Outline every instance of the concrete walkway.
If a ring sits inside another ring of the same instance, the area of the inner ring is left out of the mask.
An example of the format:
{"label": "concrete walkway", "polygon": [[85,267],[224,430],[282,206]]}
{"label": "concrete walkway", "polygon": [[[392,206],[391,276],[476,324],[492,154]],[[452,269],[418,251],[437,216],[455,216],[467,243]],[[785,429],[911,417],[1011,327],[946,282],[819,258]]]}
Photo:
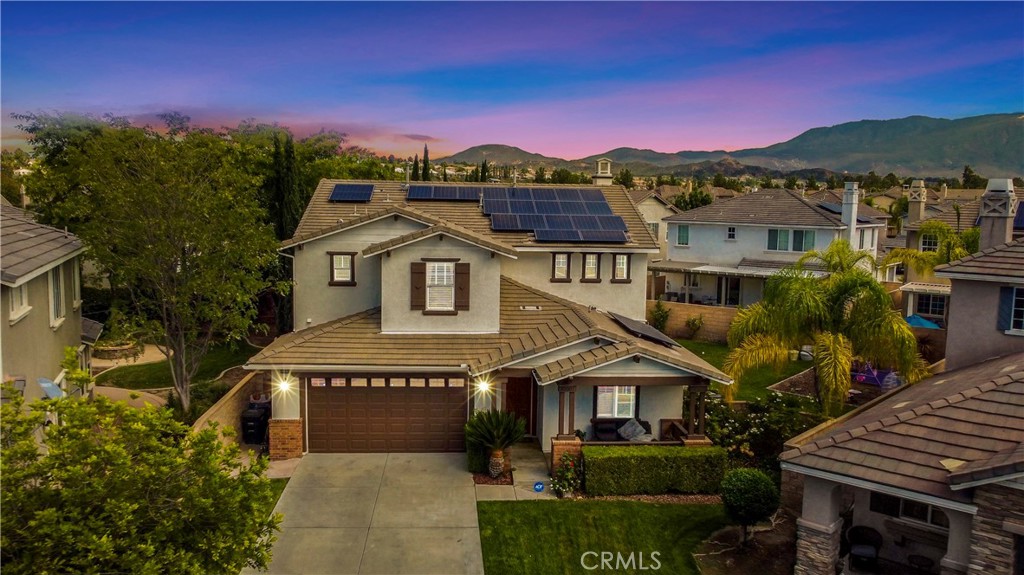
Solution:
{"label": "concrete walkway", "polygon": [[165,398],[143,391],[132,390],[114,387],[98,386],[93,387],[95,396],[107,397],[113,401],[126,401],[130,407],[141,408],[148,405],[156,407],[164,407],[167,402]]}
{"label": "concrete walkway", "polygon": [[475,575],[484,573],[476,510],[476,496],[472,476],[465,471],[465,453],[429,454],[307,454],[299,462],[275,510],[285,516],[275,545],[269,573],[295,575],[308,574]]}
{"label": "concrete walkway", "polygon": [[91,363],[92,371],[94,375],[113,368],[128,365],[139,365],[159,362],[168,359],[159,349],[156,345],[150,344],[145,344],[141,355],[137,357],[132,357],[117,359],[112,359],[92,358]]}
{"label": "concrete walkway", "polygon": [[[547,457],[536,444],[522,443],[513,446],[511,458],[513,470],[513,485],[475,485],[476,495],[478,501],[497,500],[515,500],[554,499],[555,497],[550,488],[550,479],[548,470]],[[543,483],[544,489],[538,493],[534,488],[537,482]]]}

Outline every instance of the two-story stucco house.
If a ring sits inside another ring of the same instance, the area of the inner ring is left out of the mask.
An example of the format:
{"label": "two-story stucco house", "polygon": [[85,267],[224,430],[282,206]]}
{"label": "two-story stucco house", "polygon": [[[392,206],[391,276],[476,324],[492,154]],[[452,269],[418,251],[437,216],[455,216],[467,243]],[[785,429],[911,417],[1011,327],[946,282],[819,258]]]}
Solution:
{"label": "two-story stucco house", "polygon": [[553,437],[571,438],[576,430],[593,437],[592,422],[633,417],[649,423],[654,438],[702,440],[703,400],[709,381],[729,382],[727,376],[644,324],[646,261],[659,247],[623,187],[442,185],[324,180],[318,185],[293,238],[283,244],[283,251],[294,258],[294,316],[298,331],[281,337],[250,360],[247,369],[271,371],[275,385],[270,436],[272,458],[294,457],[305,452],[396,451],[458,451],[464,449],[463,426],[472,410],[494,407],[515,412],[527,420],[527,431],[548,451]]}
{"label": "two-story stucco house", "polygon": [[720,201],[665,218],[669,240],[667,259],[651,265],[651,269],[667,277],[666,294],[669,300],[723,306],[745,306],[760,301],[765,279],[781,269],[794,263],[808,250],[825,250],[834,241],[841,238],[850,242],[852,247],[875,256],[879,238],[886,228],[883,221],[858,215],[859,195],[856,183],[847,183],[841,202],[804,197],[800,192],[781,189],[762,190]]}
{"label": "two-story stucco house", "polygon": [[4,203],[0,208],[0,292],[3,302],[0,318],[0,346],[2,350],[2,364],[0,368],[4,381],[13,381],[28,401],[58,394],[64,375],[61,366],[67,346],[77,349],[81,367],[88,369],[91,359],[91,346],[99,335],[100,324],[82,318],[80,264],[84,249],[80,240],[65,231],[37,223],[31,213]]}

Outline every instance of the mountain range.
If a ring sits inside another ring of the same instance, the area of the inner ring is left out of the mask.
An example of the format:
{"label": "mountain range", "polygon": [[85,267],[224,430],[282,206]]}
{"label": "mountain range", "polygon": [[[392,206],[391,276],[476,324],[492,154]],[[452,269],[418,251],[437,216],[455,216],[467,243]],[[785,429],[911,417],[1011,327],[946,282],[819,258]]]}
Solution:
{"label": "mountain range", "polygon": [[472,147],[442,159],[447,162],[477,164],[485,159],[496,164],[569,169],[573,171],[588,171],[593,169],[598,158],[607,157],[613,161],[613,170],[627,168],[635,175],[673,174],[679,176],[706,175],[720,172],[727,176],[802,173],[818,177],[833,172],[867,173],[872,170],[881,176],[891,172],[901,177],[958,177],[966,164],[984,177],[1008,177],[1024,175],[1024,113],[984,115],[952,120],[919,116],[888,120],[863,120],[809,130],[790,140],[765,147],[726,151],[682,151],[671,153],[625,147],[612,149],[604,153],[573,160],[567,160],[528,152],[517,147],[493,144]]}

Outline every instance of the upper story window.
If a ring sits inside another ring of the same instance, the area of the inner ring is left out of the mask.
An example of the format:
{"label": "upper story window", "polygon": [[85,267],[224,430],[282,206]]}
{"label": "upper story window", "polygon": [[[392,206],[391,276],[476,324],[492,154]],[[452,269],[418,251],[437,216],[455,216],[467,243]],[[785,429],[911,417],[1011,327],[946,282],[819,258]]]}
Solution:
{"label": "upper story window", "polygon": [[1000,292],[997,328],[1012,335],[1024,335],[1024,288],[1018,287],[1005,286],[1000,288]]}
{"label": "upper story window", "polygon": [[453,311],[455,307],[454,262],[427,262],[426,271],[427,278],[426,289],[426,311]]}
{"label": "upper story window", "polygon": [[66,316],[63,286],[63,276],[61,272],[61,267],[57,266],[48,272],[51,304],[50,309],[50,325],[55,328],[63,322]]}
{"label": "upper story window", "polygon": [[736,227],[731,226],[727,228],[727,235],[726,239],[729,240],[736,240],[737,236]]}
{"label": "upper story window", "polygon": [[78,309],[82,303],[81,290],[81,272],[78,260],[74,260],[72,267],[72,282],[73,308]]}
{"label": "upper story window", "polygon": [[600,282],[600,254],[593,253],[589,253],[583,255],[583,271],[580,282]]}
{"label": "upper story window", "polygon": [[[768,229],[768,236],[767,249],[774,251],[806,251],[814,249],[816,236],[814,230],[796,230],[780,229]],[[792,243],[790,243],[790,236],[792,233]]]}
{"label": "upper story window", "polygon": [[808,251],[814,249],[815,239],[815,230],[794,230],[792,246],[793,251]]}
{"label": "upper story window", "polygon": [[648,222],[647,225],[648,228],[654,236],[654,237],[660,241],[662,239],[659,235],[659,222]]}
{"label": "upper story window", "polygon": [[552,271],[551,282],[571,282],[570,274],[571,254],[567,253],[554,253],[552,256]]}
{"label": "upper story window", "polygon": [[934,252],[938,250],[938,237],[933,234],[923,234],[920,239],[920,251],[925,252]]}
{"label": "upper story window", "polygon": [[677,232],[676,245],[681,246],[690,246],[689,235],[689,225],[679,225],[677,228]]}
{"label": "upper story window", "polygon": [[354,253],[342,252],[329,252],[330,264],[330,280],[329,285],[334,286],[356,286],[354,264]]}
{"label": "upper story window", "polygon": [[789,251],[789,230],[777,229],[768,229],[768,236],[767,249],[777,251]]}
{"label": "upper story window", "polygon": [[630,418],[635,416],[636,410],[636,386],[598,386],[596,392],[596,416],[608,418]]}
{"label": "upper story window", "polygon": [[25,316],[31,309],[28,300],[28,286],[27,283],[10,289],[10,308],[9,321],[13,323]]}
{"label": "upper story window", "polygon": [[631,281],[630,273],[631,255],[629,254],[614,254],[613,259],[614,264],[613,271],[612,282],[619,283],[630,283]]}
{"label": "upper story window", "polygon": [[859,248],[857,249],[863,249],[865,248],[866,238],[866,231],[868,231],[864,229],[860,229],[859,232]]}

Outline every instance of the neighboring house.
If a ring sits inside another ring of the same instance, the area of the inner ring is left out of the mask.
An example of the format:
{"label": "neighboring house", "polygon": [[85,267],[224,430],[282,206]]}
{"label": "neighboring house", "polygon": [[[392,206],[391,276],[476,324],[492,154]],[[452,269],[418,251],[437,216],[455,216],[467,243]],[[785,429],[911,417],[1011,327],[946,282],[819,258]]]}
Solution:
{"label": "neighboring house", "polygon": [[859,196],[856,183],[848,183],[840,204],[831,195],[821,200],[807,198],[798,192],[780,189],[753,192],[667,217],[669,241],[668,257],[661,262],[651,264],[650,268],[667,278],[666,295],[671,300],[721,306],[746,306],[761,300],[765,278],[796,262],[808,250],[825,250],[836,239],[847,239],[855,249],[864,250],[874,257],[880,235],[884,233],[884,223],[858,214]]}
{"label": "neighboring house", "polygon": [[271,371],[276,382],[270,436],[272,458],[288,458],[307,452],[386,451],[458,451],[464,449],[463,427],[471,411],[493,407],[517,413],[527,420],[527,430],[547,452],[556,438],[572,438],[576,429],[593,439],[593,422],[635,418],[649,422],[656,440],[685,435],[688,441],[703,441],[703,402],[709,381],[729,382],[729,377],[644,324],[646,261],[659,250],[639,211],[621,186],[589,187],[572,186],[402,185],[397,182],[322,181],[316,190],[293,237],[282,246],[294,259],[294,316],[299,331],[279,338],[250,360],[246,369]]}
{"label": "neighboring house", "polygon": [[670,200],[661,196],[655,190],[637,189],[629,191],[629,195],[637,207],[647,227],[657,239],[659,244],[659,253],[650,259],[664,259],[667,253],[668,243],[668,237],[667,226],[661,221],[667,217],[681,212]]}
{"label": "neighboring house", "polygon": [[99,335],[99,324],[81,316],[81,256],[84,250],[80,239],[65,231],[37,223],[31,213],[4,203],[0,208],[0,294],[3,300],[0,322],[0,341],[2,345],[2,362],[0,366],[4,381],[13,381],[28,401],[58,394],[64,377],[61,365],[66,347],[77,348],[80,366],[88,370],[91,362],[91,346]]}

